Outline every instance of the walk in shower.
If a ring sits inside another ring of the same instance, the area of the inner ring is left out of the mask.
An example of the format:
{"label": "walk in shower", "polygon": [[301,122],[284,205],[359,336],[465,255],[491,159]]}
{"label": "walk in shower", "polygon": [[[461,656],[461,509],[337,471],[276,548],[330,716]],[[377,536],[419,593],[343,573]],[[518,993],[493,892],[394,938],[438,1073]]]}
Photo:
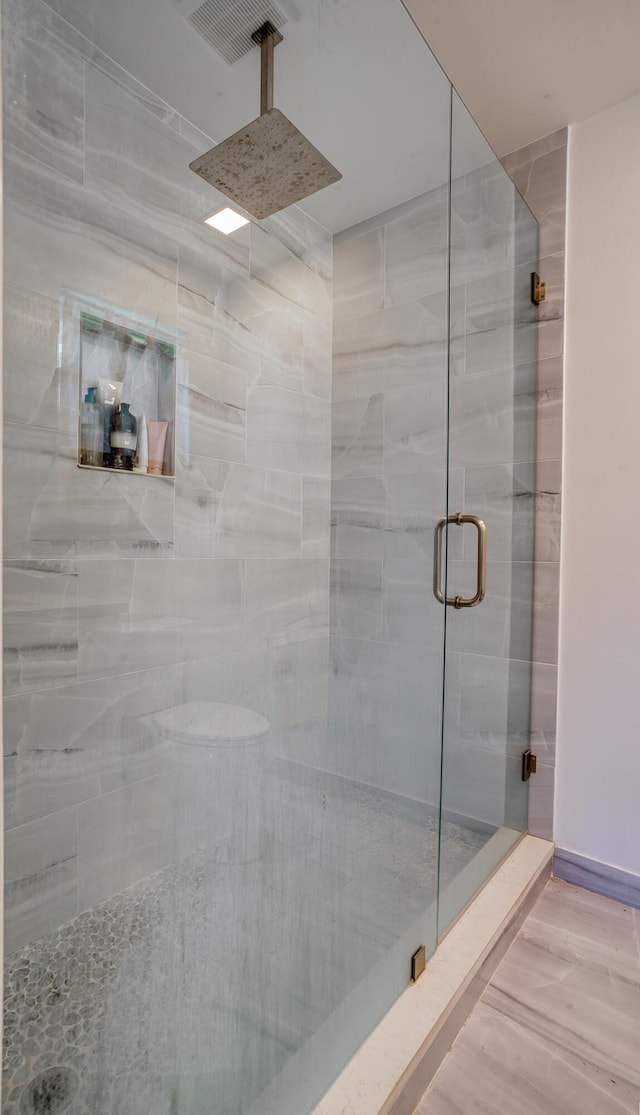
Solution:
{"label": "walk in shower", "polygon": [[[3,1113],[67,1112],[86,1115],[307,1115],[409,981],[411,954],[436,942],[527,827],[527,786],[521,770],[529,733],[537,314],[530,292],[538,251],[536,223],[398,0],[204,0],[2,0],[4,120],[4,760],[6,851]],[[296,205],[223,236],[203,221],[230,200],[188,169],[192,161],[257,116],[259,59],[250,35],[268,19],[280,29],[274,101],[343,178]],[[136,469],[126,457],[131,420],[121,421],[117,455],[84,453],[82,439],[124,402],[137,420]],[[143,424],[159,465],[148,473],[141,448]]]}

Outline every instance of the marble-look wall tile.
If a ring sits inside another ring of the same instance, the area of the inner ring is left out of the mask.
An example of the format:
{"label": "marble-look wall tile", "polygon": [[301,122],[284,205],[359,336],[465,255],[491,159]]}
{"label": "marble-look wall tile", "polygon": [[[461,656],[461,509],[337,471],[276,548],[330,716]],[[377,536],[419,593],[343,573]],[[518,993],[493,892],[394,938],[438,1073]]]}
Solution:
{"label": "marble-look wall tile", "polygon": [[210,457],[214,459],[244,462],[246,458],[246,373],[243,369],[191,351],[179,361],[178,370],[176,446],[179,456],[187,464],[193,456]]}
{"label": "marble-look wall tile", "polygon": [[419,301],[391,306],[380,311],[334,325],[333,344],[334,368],[333,401],[354,396],[369,395],[383,390],[424,384],[428,380],[443,382],[446,376],[446,299],[444,294],[435,294]]}
{"label": "marble-look wall tile", "polygon": [[14,284],[57,300],[63,291],[78,291],[172,328],[176,321],[176,242],[164,231],[140,220],[124,206],[117,206],[109,198],[100,198],[71,180],[62,177],[30,158],[8,148],[5,153],[4,176],[6,227],[4,243],[5,267]]}
{"label": "marble-look wall tile", "polygon": [[562,447],[564,270],[566,206],[567,129],[562,130],[506,156],[503,164],[540,222],[539,272],[547,284],[547,300],[540,306],[538,336],[536,527],[532,699],[531,743],[538,756],[538,774],[530,780],[530,831],[545,837],[552,837],[553,789],[553,764],[555,760],[555,732],[556,710],[559,555],[561,514],[561,469]]}
{"label": "marble-look wall tile", "polygon": [[553,135],[510,154],[501,161],[540,223],[540,254],[542,258],[565,249],[567,146],[567,129],[563,129]]}
{"label": "marble-look wall tile", "polygon": [[563,390],[562,381],[563,361],[561,356],[553,358],[541,358],[538,363],[538,379],[536,415],[537,419],[537,457],[539,461],[556,460],[562,456]]}
{"label": "marble-look wall tile", "polygon": [[[235,559],[210,559],[173,562],[172,574],[175,584],[175,602],[181,661],[187,663],[200,658],[210,658],[218,654],[228,654],[241,645],[241,622],[244,599],[244,561]],[[147,582],[145,570],[138,568],[134,577],[133,620],[139,613],[144,617],[153,606],[154,587]],[[139,605],[135,593],[135,579],[142,582]]]}
{"label": "marble-look wall tile", "polygon": [[260,227],[267,231],[284,245],[307,266],[325,279],[331,279],[333,268],[333,235],[299,206],[291,206],[260,222]]}
{"label": "marble-look wall tile", "polygon": [[334,479],[332,483],[332,521],[333,529],[332,550],[336,557],[369,558],[374,559],[384,557],[390,541],[386,535],[387,507],[387,495],[384,477],[360,477],[358,478]]}
{"label": "marble-look wall tile", "polygon": [[26,943],[34,941],[72,918],[78,911],[78,870],[77,866],[78,834],[77,815],[75,810],[66,810],[8,831],[5,835],[5,893],[6,909],[5,932],[5,950],[9,953]]}
{"label": "marble-look wall tile", "polygon": [[[502,165],[512,178],[516,168],[527,165],[538,159],[543,159],[547,155],[566,147],[568,136],[568,128],[564,127],[514,151],[505,155],[501,159]],[[526,190],[519,186],[520,192],[525,195]]]}
{"label": "marble-look wall tile", "polygon": [[466,746],[448,741],[443,751],[442,790],[442,809],[490,825],[503,826],[505,818],[505,798],[508,773],[508,766],[503,755],[476,747],[471,750]]}
{"label": "marble-look wall tile", "polygon": [[[310,724],[316,724],[326,737],[327,725],[329,658],[329,637],[328,632],[321,637],[303,640],[296,644],[297,661],[294,667],[293,683],[285,693],[285,699],[278,699],[272,719],[272,724],[284,726],[302,725],[304,730]],[[286,699],[290,693],[292,697],[290,701]],[[281,654],[283,649],[277,648]]]}
{"label": "marble-look wall tile", "polygon": [[[447,642],[450,649],[495,656],[499,658],[531,660],[531,609],[533,573],[533,563],[521,562],[516,563],[487,561],[487,593],[481,608],[449,612],[447,626]],[[473,595],[476,587],[477,565],[476,560],[468,562],[451,561],[449,566],[448,595]]]}
{"label": "marble-look wall tile", "polygon": [[[454,377],[451,384],[450,400],[450,454],[457,467],[465,467],[507,463],[513,461],[514,415],[515,374],[511,367],[462,377]],[[518,421],[528,421],[534,426],[535,400],[534,395],[522,395],[519,399]]]}
{"label": "marble-look wall tile", "polygon": [[[473,762],[474,747],[486,752],[491,773],[483,786],[461,783],[456,806],[495,824],[522,822],[524,795],[507,812],[506,786],[519,781],[520,755],[528,740],[534,558],[556,560],[559,542],[559,489],[556,475],[561,431],[561,361],[549,361],[536,385],[534,330],[539,334],[540,352],[551,357],[562,352],[561,332],[552,318],[536,328],[528,300],[516,301],[512,266],[521,264],[516,281],[527,283],[534,250],[530,218],[514,229],[514,194],[498,164],[454,181],[452,208],[452,276],[454,284],[450,307],[452,455],[457,463],[448,507],[482,504],[490,521],[490,589],[481,617],[468,613],[463,631],[458,615],[450,617],[449,647],[459,646],[457,690],[450,670],[447,715],[450,738],[458,741],[460,771]],[[441,491],[432,490],[432,500],[419,493],[420,469],[435,469],[444,462],[444,446],[437,446],[436,431],[443,428],[444,400],[438,407],[435,383],[444,384],[445,307],[438,294],[409,303],[426,292],[439,264],[437,246],[421,260],[418,237],[410,235],[412,202],[404,212],[355,230],[358,252],[347,253],[351,298],[359,291],[367,295],[348,318],[344,302],[334,326],[334,446],[333,473],[334,619],[361,626],[346,632],[376,639],[376,588],[358,577],[357,570],[383,568],[383,637],[419,646],[432,635],[435,650],[442,621],[426,571],[430,562],[434,526],[445,505]],[[373,396],[382,395],[385,448],[381,473],[362,438],[354,441],[351,429],[361,429]],[[469,577],[468,592],[475,588],[474,537],[451,531],[451,576]],[[547,318],[560,312],[560,287],[551,276]],[[357,708],[341,738],[363,736]],[[548,623],[537,606],[538,648]],[[534,505],[539,516],[536,552],[532,528]],[[534,478],[536,456],[543,458],[537,488]],[[382,285],[378,266],[384,255],[386,280]],[[378,306],[383,292],[387,309]],[[494,774],[502,787],[495,793]],[[341,233],[340,251],[348,241]]]}
{"label": "marble-look wall tile", "polygon": [[[280,755],[291,762],[302,764],[307,767],[318,770],[333,772],[334,768],[329,753],[327,714],[325,710],[322,716],[299,722],[281,730],[278,737],[281,748]],[[281,815],[277,805],[275,811],[277,816]]]}
{"label": "marble-look wall tile", "polygon": [[[388,537],[388,557],[426,557],[428,562],[432,558],[435,527],[445,504],[445,471],[436,469],[422,473],[406,473],[389,476],[386,480],[388,503],[386,526]],[[451,475],[451,492],[455,493],[457,486],[457,473]],[[452,553],[456,552],[454,539]]]}
{"label": "marble-look wall tile", "polygon": [[534,622],[533,661],[556,664],[558,660],[559,587],[560,571],[558,562],[536,562],[534,578]]}
{"label": "marble-look wall tile", "polygon": [[373,561],[337,558],[331,562],[331,634],[356,638],[377,639],[383,638],[383,561]]}
{"label": "marble-look wall tile", "polygon": [[448,190],[443,188],[430,191],[394,210],[385,226],[385,304],[390,305],[406,303],[447,289]]}
{"label": "marble-look wall tile", "polygon": [[252,465],[327,478],[330,473],[330,432],[331,410],[329,400],[277,387],[263,386],[249,386],[247,393],[247,462]]}
{"label": "marble-look wall tile", "polygon": [[[337,773],[372,785],[384,787],[422,801],[437,801],[440,754],[440,717],[442,678],[442,651],[404,647],[370,639],[332,637],[329,699],[330,719],[329,723],[328,754]],[[398,708],[402,708],[402,719],[398,717]]]}
{"label": "marble-look wall tile", "polygon": [[281,732],[290,726],[318,717],[326,716],[328,665],[328,637],[326,631],[320,637],[267,645],[261,641],[257,643],[247,640],[242,650],[213,659],[193,661],[184,675],[183,701],[213,701],[238,705],[258,712],[270,722],[271,732],[268,747],[277,752],[281,746]]}
{"label": "marble-look wall tile", "polygon": [[[375,721],[368,721],[348,712],[342,714],[334,708],[330,713],[326,745],[323,740],[322,766],[343,778],[407,798],[413,803],[424,803],[432,809],[437,809],[439,800],[439,738],[431,710],[428,719],[420,728],[415,722],[391,725]],[[397,881],[397,874],[393,872],[380,883],[380,894],[389,894],[391,876]],[[357,865],[356,870],[362,866],[363,850],[350,848],[350,854]],[[401,862],[407,862],[409,854],[405,845],[399,852]],[[424,663],[425,670],[432,669],[432,662]],[[396,871],[399,862],[396,858]]]}
{"label": "marble-look wall tile", "polygon": [[59,44],[70,48],[79,56],[118,83],[150,111],[178,131],[180,126],[180,116],[175,110],[111,58],[103,53],[93,42],[96,13],[92,6],[88,6],[81,0],[34,0],[6,0],[5,22],[15,22],[15,8],[26,16],[28,26],[30,21],[42,32],[46,31]]}
{"label": "marble-look wall tile", "polygon": [[439,707],[437,653],[427,647],[418,652],[415,647],[395,645],[376,640],[332,636],[332,673],[334,685],[330,695],[333,711],[346,710],[355,718],[365,721],[382,723],[391,727],[398,724],[398,707],[403,709],[403,725],[420,725],[423,729],[438,722],[432,718]]}
{"label": "marble-look wall tile", "polygon": [[97,560],[79,563],[79,672],[83,678],[152,668],[230,652],[241,645],[244,562],[237,559],[202,559],[150,562],[145,560],[109,562]]}
{"label": "marble-look wall tile", "polygon": [[295,474],[240,464],[193,457],[188,466],[179,465],[176,481],[176,557],[282,557],[299,555],[301,534],[301,477]]}
{"label": "marble-look wall tile", "polygon": [[161,774],[101,796],[78,807],[78,907],[80,911],[88,909],[101,900],[118,893],[136,881],[167,865],[178,850],[176,846],[176,817],[171,777]]}
{"label": "marble-look wall tile", "polygon": [[4,504],[5,508],[5,557],[9,559],[40,559],[133,554],[155,556],[171,552],[173,545],[173,479],[157,477],[150,481],[137,476],[78,469],[76,441],[51,431],[5,424]]}
{"label": "marble-look wall tile", "polygon": [[[210,226],[203,223],[195,231],[191,229],[190,237],[178,240],[178,303],[180,308],[183,294],[196,300],[206,299],[209,303],[209,309],[212,314],[224,288],[238,279],[247,278],[249,273],[249,252],[247,236],[242,242],[243,227],[231,238],[217,232]],[[217,207],[208,199],[211,212]],[[221,195],[219,209],[226,199]],[[191,339],[187,337],[187,343],[191,345]],[[218,338],[217,329],[213,337]]]}
{"label": "marble-look wall tile", "polygon": [[304,309],[327,323],[331,321],[331,283],[328,278],[306,264],[282,242],[252,221],[250,228],[250,270],[251,276],[270,289],[274,290],[290,302]]}
{"label": "marble-look wall tile", "polygon": [[418,559],[397,558],[385,560],[383,571],[383,604],[384,638],[387,642],[437,649],[442,649],[444,638],[444,609],[435,598],[433,590],[433,572],[429,562],[423,557]]}
{"label": "marble-look wall tile", "polygon": [[302,481],[301,556],[314,558],[329,557],[330,553],[331,509],[331,483],[329,479],[303,476]]}
{"label": "marble-look wall tile", "polygon": [[287,642],[319,637],[328,634],[329,614],[329,580],[326,560],[303,559],[291,560],[268,559],[264,560],[247,560],[246,567],[245,607],[245,638],[250,645],[268,647]]}
{"label": "marble-look wall tile", "polygon": [[102,792],[98,752],[88,752],[80,741],[81,733],[104,712],[104,703],[98,695],[86,692],[82,698],[76,686],[51,689],[14,697],[6,697],[4,703],[4,781],[5,825],[12,828],[58,812],[85,800],[98,796]]}
{"label": "marble-look wall tile", "polygon": [[535,503],[535,560],[542,562],[558,562],[560,558],[562,463],[561,459],[554,460],[540,459],[537,464],[536,470]]}
{"label": "marble-look wall tile", "polygon": [[32,562],[5,562],[3,578],[4,612],[3,669],[5,694],[44,688],[76,679],[78,670],[78,570],[76,562],[36,561]]}
{"label": "marble-look wall tile", "polygon": [[[465,507],[471,510],[481,508],[483,518],[487,525],[487,553],[491,560],[511,561],[532,560],[534,541],[534,478],[535,464],[502,464],[483,467],[471,467],[464,470]],[[465,545],[464,554],[469,561],[473,559],[477,549],[476,531],[468,525],[462,531]]]}
{"label": "marble-look wall tile", "polygon": [[538,355],[539,361],[555,357],[562,356],[564,345],[564,327],[563,322],[558,319],[552,319],[547,321],[540,321],[538,328]]}
{"label": "marble-look wall tile", "polygon": [[421,473],[409,473],[385,477],[357,477],[334,480],[332,484],[332,515],[334,526],[334,553],[336,557],[369,558],[382,558],[431,559],[435,526],[445,504],[445,480],[443,471],[436,471]]}
{"label": "marble-look wall tile", "polygon": [[223,266],[218,268],[207,259],[207,279],[211,284],[210,289],[201,289],[199,283],[195,289],[187,285],[197,277],[185,273],[181,255],[178,269],[179,283],[177,292],[178,306],[178,321],[180,332],[184,335],[186,351],[196,353],[224,367],[233,367],[241,370],[246,380],[256,381],[260,378],[261,362],[258,339],[239,321],[221,307],[220,303],[225,300],[227,286],[232,287],[238,279]]}
{"label": "marble-look wall tile", "polygon": [[334,322],[340,322],[371,313],[383,307],[385,275],[384,270],[384,229],[370,231],[362,236],[335,242],[333,255],[334,277],[334,299],[333,306]]}
{"label": "marble-look wall tile", "polygon": [[326,322],[308,313],[304,318],[303,329],[303,384],[305,392],[326,399],[331,399],[331,389],[332,327]]}
{"label": "marble-look wall tile", "polygon": [[470,374],[512,367],[514,362],[514,324],[515,314],[513,269],[508,269],[466,284],[466,317],[465,326],[466,344],[465,373]]}
{"label": "marble-look wall tile", "polygon": [[211,148],[216,142],[213,136],[208,134],[182,115],[178,114],[177,129],[182,137],[189,142],[196,152],[203,152]]}
{"label": "marble-look wall tile", "polygon": [[430,472],[444,467],[446,450],[445,406],[446,398],[446,386],[443,380],[431,379],[420,385],[394,390],[387,390],[384,394],[384,469],[386,474]]}
{"label": "marble-look wall tile", "polygon": [[[150,713],[189,700],[225,700],[265,712],[282,751],[286,733],[327,731],[332,242],[330,234],[295,208],[225,239],[201,222],[223,197],[189,172],[188,163],[211,142],[169,106],[104,55],[42,0],[6,0],[4,34],[19,39],[7,73],[13,83],[5,177],[7,224],[4,263],[13,283],[6,296],[5,343],[7,446],[5,521],[9,607],[7,666],[13,691],[5,710],[6,818],[14,832],[52,818],[79,817],[81,907],[94,902],[167,863],[184,842],[171,748],[152,728]],[[156,480],[76,469],[78,349],[64,309],[62,367],[57,354],[61,294],[75,290],[180,332],[178,368],[177,478]],[[66,889],[47,900],[47,863],[26,908],[19,892],[7,904],[27,936],[53,928],[68,916]],[[90,32],[91,15],[73,3],[64,11]],[[39,894],[46,925],[35,925]]]}
{"label": "marble-look wall tile", "polygon": [[[505,825],[523,830],[526,826],[527,793],[522,778],[522,752],[529,743],[530,663],[450,651],[447,644],[445,675],[443,781],[443,808],[489,825]],[[446,860],[446,844],[443,850]]]}
{"label": "marble-look wall tile", "polygon": [[13,827],[93,798],[111,790],[151,776],[166,768],[167,744],[154,735],[145,719],[148,713],[181,702],[185,680],[184,667],[180,665],[110,677],[94,678],[88,681],[5,699],[6,822]]}
{"label": "marble-look wall tile", "polygon": [[564,320],[564,288],[565,256],[564,249],[555,253],[543,256],[541,252],[538,263],[539,273],[543,278],[546,288],[545,298],[538,308],[538,318],[541,322],[553,320]]}
{"label": "marble-look wall tile", "polygon": [[[284,386],[299,390],[302,386],[304,357],[303,349],[305,313],[277,292],[254,279],[235,277],[221,285],[216,302],[217,311],[233,322],[236,335],[238,325],[248,335],[260,358],[256,366],[257,380],[249,372],[249,382],[264,382],[268,384],[281,381],[285,371],[288,377]],[[279,380],[274,380],[273,364],[277,370]]]}
{"label": "marble-look wall tile", "polygon": [[[513,262],[513,227],[514,205],[512,185],[498,164],[471,175],[457,176],[454,166],[451,190],[451,281],[453,286],[495,276],[509,270]],[[459,135],[454,142],[461,143]]]}
{"label": "marble-look wall tile", "polygon": [[177,450],[187,464],[193,456],[209,457],[220,460],[244,462],[246,457],[246,410],[219,399],[198,388],[193,382],[188,385],[177,385]]}
{"label": "marble-look wall tile", "polygon": [[533,662],[531,684],[531,749],[537,754],[540,761],[548,765],[555,765],[557,699],[558,669],[556,664],[537,662]]}
{"label": "marble-look wall tile", "polygon": [[51,30],[35,19],[31,6],[11,3],[3,21],[3,61],[4,111],[3,136],[5,144],[10,144],[62,174],[82,183],[84,177],[85,69],[83,60],[53,35]]}
{"label": "marble-look wall tile", "polygon": [[4,377],[4,421],[58,430],[70,436],[76,436],[78,417],[78,377],[77,373],[78,347],[63,353],[63,365],[58,367],[58,338],[60,326],[60,306],[56,300],[4,283],[4,338],[3,355]]}
{"label": "marble-look wall tile", "polygon": [[529,744],[531,666],[529,661],[495,657],[485,654],[472,654],[464,652],[460,656],[460,709],[459,732],[451,739],[472,749],[478,747],[504,757],[519,757]]}
{"label": "marble-look wall tile", "polygon": [[536,773],[529,779],[529,816],[528,831],[533,835],[549,840],[553,839],[554,784],[555,778],[555,767],[538,759]]}
{"label": "marble-look wall tile", "polygon": [[380,475],[383,471],[383,443],[384,397],[382,393],[339,400],[333,404],[331,425],[332,447],[332,476],[337,477]]}
{"label": "marble-look wall tile", "polygon": [[513,382],[513,413],[514,419],[512,461],[529,464],[537,460],[538,430],[538,417],[540,410],[540,400],[538,388],[538,378],[537,365],[534,360],[515,366]]}
{"label": "marble-look wall tile", "polygon": [[[86,71],[86,135],[85,180],[92,194],[124,210],[137,227],[169,237],[188,248],[196,249],[202,243],[211,243],[212,233],[201,221],[213,208],[209,187],[188,168],[194,149],[178,132],[153,113],[131,93],[91,65]],[[241,239],[234,239],[235,247]]]}

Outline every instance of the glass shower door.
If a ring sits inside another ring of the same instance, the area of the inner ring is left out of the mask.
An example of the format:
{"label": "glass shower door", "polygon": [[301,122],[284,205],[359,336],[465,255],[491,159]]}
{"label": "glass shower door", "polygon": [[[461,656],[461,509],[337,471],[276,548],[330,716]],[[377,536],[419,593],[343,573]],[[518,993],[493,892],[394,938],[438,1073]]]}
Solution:
{"label": "glass shower door", "polygon": [[[439,526],[444,557],[439,562],[437,551],[434,589],[445,611],[445,665],[442,769],[439,931],[441,935],[526,828],[528,807],[527,782],[522,781],[522,754],[528,745],[530,694],[534,538],[535,396],[537,377],[537,310],[531,300],[531,273],[537,269],[538,225],[459,98],[453,93],[452,138],[449,346],[449,467],[448,506]],[[474,845],[461,870],[458,846],[463,831]]]}

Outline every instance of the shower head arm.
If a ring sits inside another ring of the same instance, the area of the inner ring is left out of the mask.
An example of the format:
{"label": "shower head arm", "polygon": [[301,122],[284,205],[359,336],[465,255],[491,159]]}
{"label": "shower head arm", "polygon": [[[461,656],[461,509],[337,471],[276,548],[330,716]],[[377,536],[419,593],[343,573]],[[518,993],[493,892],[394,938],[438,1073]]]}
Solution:
{"label": "shower head arm", "polygon": [[283,41],[283,36],[268,20],[258,29],[250,37],[261,46],[261,105],[260,112],[262,116],[273,108],[274,92],[274,47]]}

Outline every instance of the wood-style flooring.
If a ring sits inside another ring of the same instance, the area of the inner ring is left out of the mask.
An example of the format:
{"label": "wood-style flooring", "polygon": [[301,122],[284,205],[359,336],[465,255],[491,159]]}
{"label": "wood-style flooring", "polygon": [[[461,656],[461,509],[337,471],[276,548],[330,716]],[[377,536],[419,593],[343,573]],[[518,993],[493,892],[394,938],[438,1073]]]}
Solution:
{"label": "wood-style flooring", "polygon": [[542,894],[416,1109],[418,1115],[640,1115],[640,911],[552,878]]}

